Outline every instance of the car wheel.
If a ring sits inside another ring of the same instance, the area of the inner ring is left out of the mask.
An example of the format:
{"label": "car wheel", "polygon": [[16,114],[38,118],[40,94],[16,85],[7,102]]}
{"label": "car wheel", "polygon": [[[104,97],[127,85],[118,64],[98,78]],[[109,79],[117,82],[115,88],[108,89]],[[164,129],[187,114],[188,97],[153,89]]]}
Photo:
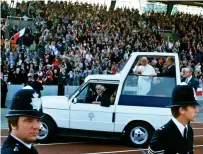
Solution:
{"label": "car wheel", "polygon": [[153,130],[151,126],[146,123],[138,122],[139,123],[134,123],[128,126],[126,130],[126,135],[127,143],[131,145],[132,146],[139,147],[143,147],[147,146],[151,138]]}
{"label": "car wheel", "polygon": [[49,117],[45,115],[41,120],[40,128],[37,138],[37,142],[42,143],[53,141],[53,140],[55,136],[56,131],[55,126],[53,122]]}

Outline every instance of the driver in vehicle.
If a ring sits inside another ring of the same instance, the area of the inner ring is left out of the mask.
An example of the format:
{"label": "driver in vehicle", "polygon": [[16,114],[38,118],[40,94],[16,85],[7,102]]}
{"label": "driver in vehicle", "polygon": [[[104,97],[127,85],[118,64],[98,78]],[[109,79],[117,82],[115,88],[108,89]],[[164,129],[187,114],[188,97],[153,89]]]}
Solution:
{"label": "driver in vehicle", "polygon": [[103,85],[99,84],[94,88],[96,88],[96,92],[97,92],[95,96],[94,94],[94,101],[91,103],[96,104],[101,104],[101,106],[109,107],[110,105],[110,97],[106,94],[104,93],[105,89],[105,87]]}

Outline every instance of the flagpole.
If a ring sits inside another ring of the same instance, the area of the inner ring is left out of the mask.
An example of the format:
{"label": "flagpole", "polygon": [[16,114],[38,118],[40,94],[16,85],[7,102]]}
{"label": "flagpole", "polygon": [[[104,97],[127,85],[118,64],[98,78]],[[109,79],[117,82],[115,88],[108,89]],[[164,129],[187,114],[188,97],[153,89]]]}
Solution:
{"label": "flagpole", "polygon": [[10,38],[9,42],[10,40],[11,42],[11,38],[12,39],[14,35]]}

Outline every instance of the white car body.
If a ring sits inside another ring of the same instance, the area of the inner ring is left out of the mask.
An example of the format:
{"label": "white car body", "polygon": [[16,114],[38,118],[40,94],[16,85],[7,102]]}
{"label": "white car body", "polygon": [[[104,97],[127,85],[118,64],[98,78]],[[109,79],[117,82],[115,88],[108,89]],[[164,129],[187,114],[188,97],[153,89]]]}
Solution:
{"label": "white car body", "polygon": [[[119,105],[119,100],[121,97],[124,84],[126,78],[137,56],[143,56],[141,55],[151,56],[149,55],[158,56],[171,56],[175,57],[175,64],[176,70],[180,70],[179,67],[178,55],[174,53],[145,53],[138,52],[132,53],[130,58],[124,68],[120,74],[112,75],[91,75],[86,78],[84,82],[78,90],[69,98],[65,96],[45,96],[41,97],[43,108],[43,112],[47,115],[52,118],[55,123],[57,128],[69,129],[80,130],[93,131],[104,132],[121,133],[125,132],[125,129],[130,123],[138,121],[140,122],[144,122],[150,125],[153,129],[157,129],[167,122],[171,117],[171,113],[169,108],[160,107],[144,106],[139,106]],[[103,107],[97,104],[74,103],[74,99],[78,94],[88,83],[118,84],[118,89],[114,105],[107,107]],[[176,84],[180,84],[180,71],[176,71]],[[128,98],[127,95],[124,97]]]}

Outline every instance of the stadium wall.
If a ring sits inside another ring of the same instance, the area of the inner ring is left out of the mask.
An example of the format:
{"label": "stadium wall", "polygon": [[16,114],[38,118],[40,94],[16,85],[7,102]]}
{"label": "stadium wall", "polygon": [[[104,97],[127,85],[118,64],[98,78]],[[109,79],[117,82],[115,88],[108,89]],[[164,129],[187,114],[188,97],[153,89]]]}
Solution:
{"label": "stadium wall", "polygon": [[[56,85],[43,85],[44,90],[41,92],[42,96],[57,96],[58,94],[58,86]],[[17,91],[24,87],[24,85],[8,85],[8,91],[6,101],[9,102],[13,99],[12,98]],[[68,95],[70,96],[79,86],[65,86],[64,95]],[[198,103],[200,103],[202,109],[203,107],[203,95],[197,97]]]}

